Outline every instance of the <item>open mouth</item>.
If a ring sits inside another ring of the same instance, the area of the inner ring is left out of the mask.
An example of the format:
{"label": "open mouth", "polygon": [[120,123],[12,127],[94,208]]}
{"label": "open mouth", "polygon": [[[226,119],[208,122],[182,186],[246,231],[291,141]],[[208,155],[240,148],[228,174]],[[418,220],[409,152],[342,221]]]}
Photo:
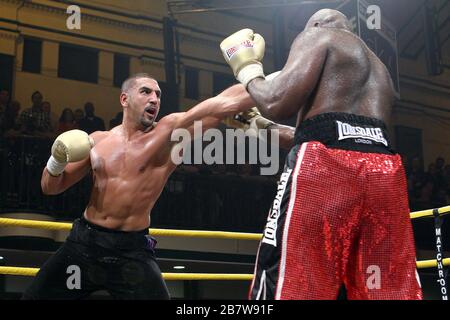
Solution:
{"label": "open mouth", "polygon": [[155,116],[157,112],[157,108],[155,107],[149,107],[145,109],[145,113],[148,115],[152,116],[153,117]]}

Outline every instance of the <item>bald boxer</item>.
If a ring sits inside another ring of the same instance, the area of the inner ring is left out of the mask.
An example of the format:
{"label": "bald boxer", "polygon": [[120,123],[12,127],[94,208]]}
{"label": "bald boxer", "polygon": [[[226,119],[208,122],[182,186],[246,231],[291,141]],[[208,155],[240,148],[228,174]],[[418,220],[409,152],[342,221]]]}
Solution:
{"label": "bald boxer", "polygon": [[326,9],[315,13],[293,43],[286,64],[278,76],[270,80],[265,80],[262,62],[263,40],[250,29],[241,30],[223,41],[221,47],[224,57],[257,104],[262,116],[272,120],[281,120],[297,115],[297,124],[293,146],[287,158],[285,168],[280,180],[276,197],[269,215],[257,256],[255,275],[250,292],[250,299],[335,299],[342,284],[346,286],[348,299],[423,299],[416,269],[416,253],[409,213],[405,175],[400,156],[392,149],[387,130],[394,99],[393,85],[388,71],[384,65],[359,37],[352,33],[348,19],[338,11]]}
{"label": "bald boxer", "polygon": [[[43,171],[41,183],[43,192],[49,195],[55,195],[63,192],[89,174],[93,175],[94,184],[89,203],[82,217],[76,220],[66,241],[56,253],[43,265],[29,289],[24,294],[24,299],[80,299],[97,290],[107,290],[115,299],[169,299],[169,294],[154,255],[155,239],[149,236],[150,212],[162,191],[167,180],[176,167],[171,158],[172,149],[176,143],[171,140],[172,131],[186,127],[192,134],[194,121],[201,120],[203,130],[218,125],[225,117],[250,108],[254,103],[241,84],[229,88],[217,96],[204,101],[186,112],[174,113],[163,118],[156,124],[155,120],[160,108],[161,90],[156,80],[147,74],[136,74],[123,83],[120,99],[124,114],[123,123],[109,131],[98,131],[89,135],[79,130],[68,131],[58,137],[52,147],[52,155]],[[77,271],[80,277],[76,278]]]}

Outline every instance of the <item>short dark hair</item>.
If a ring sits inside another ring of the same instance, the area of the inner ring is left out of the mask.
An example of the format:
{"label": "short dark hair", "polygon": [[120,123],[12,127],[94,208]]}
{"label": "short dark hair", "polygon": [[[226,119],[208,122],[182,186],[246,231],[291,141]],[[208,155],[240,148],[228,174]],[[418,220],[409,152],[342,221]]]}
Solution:
{"label": "short dark hair", "polygon": [[124,81],[121,87],[121,91],[124,92],[126,92],[135,85],[136,80],[142,78],[146,78],[151,79],[157,81],[154,77],[147,73],[136,73],[128,78]]}
{"label": "short dark hair", "polygon": [[36,91],[32,93],[31,98],[32,100],[36,94],[41,94],[39,95],[43,96],[41,92],[40,91]]}
{"label": "short dark hair", "polygon": [[63,122],[65,119],[64,120],[65,114],[66,113],[68,112],[71,113],[72,119],[73,121],[75,117],[74,118],[74,113],[72,109],[70,108],[65,108],[62,112],[59,119],[59,122]]}

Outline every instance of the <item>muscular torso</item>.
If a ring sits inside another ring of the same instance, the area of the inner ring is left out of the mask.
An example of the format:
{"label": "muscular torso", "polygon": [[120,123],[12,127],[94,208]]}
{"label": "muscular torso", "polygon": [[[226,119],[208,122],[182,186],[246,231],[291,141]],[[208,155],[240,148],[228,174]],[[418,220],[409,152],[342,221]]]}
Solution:
{"label": "muscular torso", "polygon": [[169,176],[176,167],[170,160],[169,131],[156,127],[148,133],[140,133],[127,142],[122,133],[122,125],[107,132],[99,132],[94,137],[95,145],[90,154],[90,158],[94,183],[90,200],[84,216],[91,222],[108,228],[126,231],[146,229],[150,224],[150,212],[162,191]]}
{"label": "muscular torso", "polygon": [[319,82],[307,102],[299,112],[297,125],[302,121],[321,113],[332,112],[342,112],[355,114],[379,119],[389,124],[391,110],[394,99],[394,93],[390,76],[385,66],[371,50],[365,45],[363,41],[351,33],[343,30],[329,28],[327,31],[331,39],[328,50],[327,56]]}

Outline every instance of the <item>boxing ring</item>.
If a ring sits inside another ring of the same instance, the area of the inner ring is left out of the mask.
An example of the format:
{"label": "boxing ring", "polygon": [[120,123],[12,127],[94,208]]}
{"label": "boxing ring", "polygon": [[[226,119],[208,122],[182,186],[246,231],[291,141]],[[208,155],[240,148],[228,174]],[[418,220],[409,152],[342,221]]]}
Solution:
{"label": "boxing ring", "polygon": [[[156,229],[150,228],[149,231],[154,236],[204,238],[257,241],[261,239],[262,234],[252,233],[190,230]],[[162,273],[165,280],[224,280],[228,281],[235,280],[240,280],[249,281],[253,279],[253,274],[224,274],[202,273]],[[69,231],[72,227],[72,223],[42,221],[7,218],[0,218],[0,227],[19,227],[52,230],[62,230]],[[446,295],[446,283],[443,268],[445,266],[450,266],[450,258],[443,258],[439,247],[437,247],[437,252],[436,259],[417,261],[417,269],[436,268],[437,266],[439,277],[438,283],[441,285],[441,293]],[[410,213],[410,219],[429,218],[435,218],[435,228],[440,230],[436,232],[436,243],[441,244],[440,238],[441,236],[440,228],[443,216],[450,213],[450,205],[444,207],[414,212]],[[35,276],[38,272],[40,268],[6,266],[0,266],[0,274],[6,275],[27,276]]]}

